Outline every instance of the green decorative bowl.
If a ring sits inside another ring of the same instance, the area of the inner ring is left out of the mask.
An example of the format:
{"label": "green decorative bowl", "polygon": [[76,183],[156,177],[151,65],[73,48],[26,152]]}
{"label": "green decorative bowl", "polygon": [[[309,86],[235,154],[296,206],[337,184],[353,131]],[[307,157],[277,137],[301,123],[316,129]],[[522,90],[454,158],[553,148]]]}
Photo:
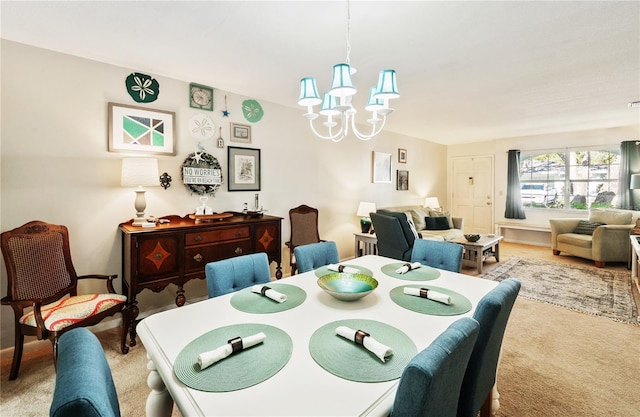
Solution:
{"label": "green decorative bowl", "polygon": [[337,272],[324,275],[317,280],[318,285],[327,293],[336,298],[343,301],[352,301],[357,300],[371,293],[378,285],[378,281],[374,278],[370,276],[362,274],[341,273]]}
{"label": "green decorative bowl", "polygon": [[465,234],[464,237],[465,237],[467,241],[471,242],[475,242],[479,240],[480,239],[480,235],[478,234]]}

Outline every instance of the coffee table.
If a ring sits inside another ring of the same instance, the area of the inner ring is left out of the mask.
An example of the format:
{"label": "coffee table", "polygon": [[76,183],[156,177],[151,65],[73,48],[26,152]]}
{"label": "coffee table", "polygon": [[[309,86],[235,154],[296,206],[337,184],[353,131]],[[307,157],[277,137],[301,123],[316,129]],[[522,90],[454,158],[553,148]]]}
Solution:
{"label": "coffee table", "polygon": [[493,256],[498,263],[499,261],[499,244],[503,237],[504,236],[492,235],[481,235],[481,237],[478,241],[474,242],[467,241],[464,237],[451,240],[454,242],[463,245],[465,250],[463,256],[463,265],[468,266],[475,266],[479,274],[482,274],[483,263],[486,259]]}

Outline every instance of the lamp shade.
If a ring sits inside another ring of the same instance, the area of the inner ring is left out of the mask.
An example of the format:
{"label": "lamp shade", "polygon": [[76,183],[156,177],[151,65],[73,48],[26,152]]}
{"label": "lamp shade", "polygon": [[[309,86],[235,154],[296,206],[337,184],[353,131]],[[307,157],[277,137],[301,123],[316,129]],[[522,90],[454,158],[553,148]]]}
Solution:
{"label": "lamp shade", "polygon": [[426,197],[424,205],[424,207],[428,207],[436,209],[436,208],[440,208],[440,205],[437,197]]}
{"label": "lamp shade", "polygon": [[365,110],[370,111],[377,111],[383,108],[384,107],[384,103],[382,99],[378,98],[376,94],[377,90],[378,89],[374,86],[370,88],[370,92],[368,102],[366,108],[365,106]]}
{"label": "lamp shade", "polygon": [[396,71],[391,69],[387,69],[380,71],[379,76],[376,92],[376,98],[381,99],[389,99],[398,98],[399,96],[396,79]]}
{"label": "lamp shade", "polygon": [[315,79],[310,77],[306,77],[301,79],[300,86],[300,95],[298,100],[298,104],[304,106],[311,106],[315,105],[320,104],[321,100],[318,93]]}
{"label": "lamp shade", "polygon": [[336,64],[333,68],[333,76],[331,89],[329,92],[330,95],[337,97],[345,97],[355,95],[357,91],[353,85],[351,77],[351,70],[349,64]]}
{"label": "lamp shade", "polygon": [[337,106],[337,101],[336,97],[332,96],[328,93],[325,93],[320,112],[319,113],[323,115],[330,116],[335,116],[340,114],[340,112],[334,108]]}
{"label": "lamp shade", "polygon": [[631,175],[630,184],[630,189],[640,189],[640,174],[633,174]]}
{"label": "lamp shade", "polygon": [[122,163],[121,185],[124,187],[151,186],[160,186],[157,158],[123,158]]}
{"label": "lamp shade", "polygon": [[376,211],[376,204],[372,202],[360,202],[358,208],[357,212],[357,216],[365,217],[369,217],[369,214]]}

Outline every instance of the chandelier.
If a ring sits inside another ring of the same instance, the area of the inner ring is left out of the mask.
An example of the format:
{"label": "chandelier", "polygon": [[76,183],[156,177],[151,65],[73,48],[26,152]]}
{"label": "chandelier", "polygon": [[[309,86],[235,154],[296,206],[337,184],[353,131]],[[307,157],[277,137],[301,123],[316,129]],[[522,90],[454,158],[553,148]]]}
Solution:
{"label": "chandelier", "polygon": [[[348,135],[350,129],[359,140],[368,140],[379,134],[383,129],[388,115],[394,111],[389,106],[389,100],[399,97],[396,80],[395,70],[391,69],[380,70],[377,86],[370,87],[368,100],[365,110],[371,112],[371,116],[367,121],[371,126],[370,134],[362,133],[356,127],[355,116],[357,112],[352,105],[352,98],[357,92],[350,77],[357,72],[350,64],[350,12],[349,1],[347,1],[347,48],[346,63],[337,64],[333,66],[333,76],[331,88],[321,99],[318,92],[315,78],[309,77],[302,78],[300,82],[300,95],[297,104],[307,107],[307,111],[304,115],[309,121],[312,132],[320,138],[338,142]],[[313,121],[321,115],[327,117],[322,124],[328,129],[328,135],[322,135],[316,129]],[[319,113],[315,113],[313,107],[322,103]]]}

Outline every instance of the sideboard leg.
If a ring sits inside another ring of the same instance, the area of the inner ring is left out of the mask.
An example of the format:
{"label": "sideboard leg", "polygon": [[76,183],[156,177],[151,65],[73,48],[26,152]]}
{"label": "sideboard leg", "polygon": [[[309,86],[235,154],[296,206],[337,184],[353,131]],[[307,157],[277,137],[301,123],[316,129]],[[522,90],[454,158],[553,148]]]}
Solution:
{"label": "sideboard leg", "polygon": [[146,417],[170,417],[173,409],[173,400],[166,388],[164,383],[157,371],[153,361],[149,360],[147,367],[149,374],[147,380],[147,384],[151,390],[146,402]]}

